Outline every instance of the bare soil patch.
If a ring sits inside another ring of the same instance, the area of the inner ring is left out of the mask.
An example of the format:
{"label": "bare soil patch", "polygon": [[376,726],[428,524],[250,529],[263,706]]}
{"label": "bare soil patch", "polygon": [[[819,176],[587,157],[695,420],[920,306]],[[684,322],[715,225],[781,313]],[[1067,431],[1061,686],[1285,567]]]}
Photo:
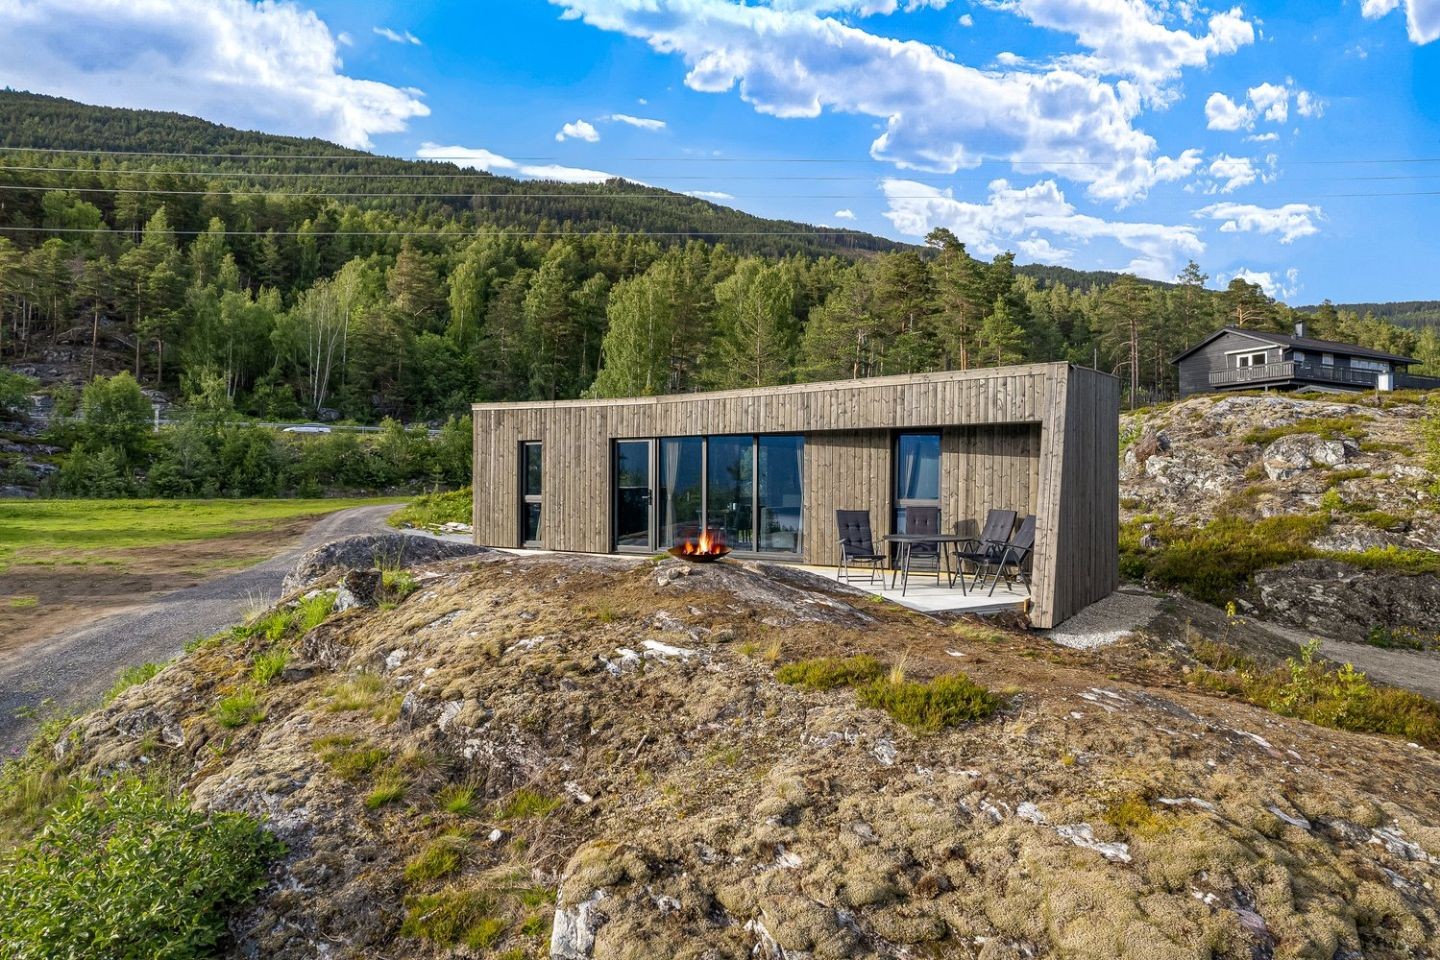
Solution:
{"label": "bare soil patch", "polygon": [[210,540],[176,542],[162,547],[151,546],[110,550],[59,551],[36,562],[16,563],[0,574],[0,656],[35,642],[149,602],[166,592],[189,587],[262,561],[296,543],[315,520],[307,517],[286,521],[264,529]]}

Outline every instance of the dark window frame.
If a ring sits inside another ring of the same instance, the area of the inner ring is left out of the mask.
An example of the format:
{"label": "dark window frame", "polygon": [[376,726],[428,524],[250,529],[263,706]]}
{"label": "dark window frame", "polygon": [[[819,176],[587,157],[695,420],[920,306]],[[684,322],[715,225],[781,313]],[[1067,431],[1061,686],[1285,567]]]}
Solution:
{"label": "dark window frame", "polygon": [[[891,452],[892,463],[891,478],[891,515],[892,529],[898,533],[903,532],[902,516],[905,509],[915,506],[943,507],[943,467],[944,453],[943,434],[941,430],[907,430],[895,430],[892,435]],[[934,437],[936,441],[936,497],[932,499],[926,498],[901,498],[901,443],[905,437]]]}
{"label": "dark window frame", "polygon": [[[518,460],[518,478],[520,497],[519,527],[518,538],[522,548],[539,548],[543,546],[544,453],[542,441],[534,440],[520,441]],[[531,448],[538,453],[537,493],[530,493]],[[539,508],[539,516],[535,525],[535,537],[527,539],[528,515],[532,506]]]}

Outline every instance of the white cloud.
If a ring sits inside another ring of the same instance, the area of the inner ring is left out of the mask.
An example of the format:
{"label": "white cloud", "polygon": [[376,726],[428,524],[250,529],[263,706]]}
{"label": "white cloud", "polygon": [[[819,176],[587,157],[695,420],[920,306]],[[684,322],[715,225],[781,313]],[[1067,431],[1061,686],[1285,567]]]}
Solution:
{"label": "white cloud", "polygon": [[960,16],[957,21],[960,26],[968,28],[973,27],[975,22],[973,15],[967,13]]}
{"label": "white cloud", "polygon": [[592,124],[582,119],[578,119],[573,122],[564,124],[559,132],[555,133],[555,141],[562,142],[568,139],[578,139],[593,143],[600,141],[600,135]]}
{"label": "white cloud", "polygon": [[1315,118],[1323,117],[1327,103],[1306,90],[1297,92],[1296,101],[1296,110],[1302,117]]}
{"label": "white cloud", "polygon": [[335,38],[337,43],[344,46],[354,46],[354,38],[347,32],[341,31],[343,32],[338,33]]}
{"label": "white cloud", "polygon": [[1069,258],[1071,250],[1054,246],[1051,238],[1075,243],[1108,242],[1116,244],[1131,259],[1121,268],[1154,279],[1171,279],[1186,259],[1202,255],[1205,248],[1196,226],[1112,221],[1078,212],[1053,180],[1044,180],[1027,187],[1014,187],[1004,179],[991,182],[986,202],[978,203],[956,200],[950,191],[904,179],[886,179],[882,183],[889,207],[885,215],[904,235],[922,237],[935,227],[946,226],[975,253],[990,257],[1012,246],[1031,256]]}
{"label": "white cloud", "polygon": [[[1074,64],[1051,65],[1035,70],[987,71],[953,61],[927,44],[886,38],[813,13],[715,0],[550,0],[568,15],[601,29],[643,39],[659,52],[679,55],[689,67],[684,83],[699,92],[723,93],[735,90],[760,113],[783,118],[815,117],[828,110],[879,118],[886,127],[872,145],[872,156],[908,168],[950,173],[989,160],[1013,161],[1024,172],[1049,171],[1086,184],[1090,197],[1120,203],[1137,200],[1175,168],[1175,161],[1156,157],[1157,142],[1134,125],[1142,109],[1142,91],[1131,81],[1108,82]],[[1176,43],[1190,53],[1150,52],[1144,41],[1113,50],[1099,28],[1085,27],[1082,43],[1100,45],[1113,60],[1134,54],[1130,67],[1149,76],[1169,75],[1186,63],[1202,63],[1212,53],[1230,50],[1253,39],[1253,29],[1233,11],[1211,17],[1211,35]],[[1058,3],[1022,0],[1028,14],[1079,29]],[[1077,6],[1095,11],[1108,0],[1085,0]],[[1113,0],[1130,10],[1136,0]],[[1119,19],[1128,25],[1134,11]]]}
{"label": "white cloud", "polygon": [[1300,203],[1291,203],[1275,208],[1265,208],[1256,205],[1222,202],[1194,211],[1197,218],[1221,221],[1220,231],[1225,233],[1254,232],[1264,235],[1279,235],[1281,244],[1289,244],[1300,238],[1317,234],[1320,230],[1314,221],[1324,218],[1321,207]]}
{"label": "white cloud", "polygon": [[1208,129],[1216,130],[1235,131],[1252,127],[1255,119],[1255,111],[1244,104],[1237,104],[1226,95],[1216,92],[1207,99],[1205,109]]}
{"label": "white cloud", "polygon": [[769,0],[770,5],[777,10],[815,14],[848,13],[863,17],[892,14],[901,9],[908,13],[923,9],[944,9],[951,0],[896,0]]}
{"label": "white cloud", "polygon": [[1266,133],[1246,136],[1244,139],[1248,142],[1263,143],[1276,142],[1281,138],[1277,132],[1272,131]]}
{"label": "white cloud", "polygon": [[1248,99],[1253,105],[1256,112],[1267,120],[1282,124],[1287,122],[1290,96],[1290,90],[1288,86],[1275,85],[1267,82],[1248,90]]}
{"label": "white cloud", "polygon": [[1238,103],[1221,93],[1214,93],[1207,99],[1205,109],[1208,129],[1229,131],[1250,130],[1261,120],[1277,124],[1288,123],[1290,103],[1293,94],[1297,113],[1306,118],[1318,118],[1324,115],[1325,102],[1311,92],[1297,89],[1288,77],[1284,84],[1263,83],[1248,89],[1245,99]]}
{"label": "white cloud", "polygon": [[390,28],[382,26],[375,26],[372,31],[377,35],[391,42],[401,44],[422,45],[422,41],[409,31],[396,31]]}
{"label": "white cloud", "polygon": [[835,219],[852,221],[856,219],[856,214],[851,210],[846,208],[835,211],[833,215]]}
{"label": "white cloud", "polygon": [[1173,99],[1174,93],[1164,88],[1187,67],[1204,67],[1213,57],[1229,54],[1255,41],[1255,31],[1239,6],[1211,15],[1206,25],[1209,31],[1201,37],[1166,25],[1163,5],[1141,0],[988,0],[990,5],[1019,14],[1038,26],[1074,35],[1079,45],[1091,51],[1090,55],[1066,58],[1065,62],[1090,72],[1127,76],[1140,83],[1147,96],[1163,101]]}
{"label": "white cloud", "polygon": [[731,194],[719,191],[695,190],[683,191],[685,195],[701,199],[716,201],[730,200],[735,198]]}
{"label": "white cloud", "polygon": [[[1410,39],[1417,44],[1428,44],[1440,37],[1440,0],[1403,0],[1406,11],[1407,31]],[[1365,18],[1374,19],[1384,16],[1399,8],[1402,0],[1363,0],[1361,10]]]}
{"label": "white cloud", "polygon": [[667,125],[663,120],[639,117],[621,113],[610,114],[606,119],[613,122],[617,122],[645,130],[654,131],[665,129]]}
{"label": "white cloud", "polygon": [[352,147],[371,147],[373,135],[403,131],[411,118],[429,115],[429,108],[413,94],[389,85],[344,75],[336,39],[318,15],[287,2],[254,4],[244,0],[0,0],[0,84],[97,104],[178,111],[245,128],[332,139]]}
{"label": "white cloud", "polygon": [[1263,272],[1241,268],[1227,278],[1222,275],[1219,279],[1225,284],[1234,279],[1241,279],[1261,287],[1267,295],[1275,299],[1284,300],[1294,297],[1300,290],[1298,269],[1292,267],[1286,270],[1283,275],[1277,275],[1267,271]]}
{"label": "white cloud", "polygon": [[1226,154],[1221,154],[1212,161],[1208,168],[1208,173],[1216,181],[1209,192],[1213,192],[1217,189],[1222,193],[1229,193],[1255,182],[1259,177],[1253,159],[1242,157],[1236,157]]}
{"label": "white cloud", "polygon": [[516,177],[588,184],[601,183],[618,178],[614,174],[592,170],[551,164],[541,165],[523,164],[504,156],[482,148],[442,145],[426,141],[417,152],[417,157],[448,160],[459,166]]}

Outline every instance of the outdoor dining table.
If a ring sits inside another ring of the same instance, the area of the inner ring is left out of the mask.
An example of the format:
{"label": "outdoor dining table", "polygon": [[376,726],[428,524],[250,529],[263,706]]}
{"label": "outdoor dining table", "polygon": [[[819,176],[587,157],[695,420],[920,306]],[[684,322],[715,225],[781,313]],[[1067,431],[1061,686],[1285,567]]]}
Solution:
{"label": "outdoor dining table", "polygon": [[951,578],[951,586],[958,582],[963,594],[968,595],[964,576],[956,577],[950,568],[950,552],[947,547],[954,544],[969,542],[975,538],[959,534],[934,533],[936,534],[887,534],[882,539],[886,542],[896,545],[898,554],[892,567],[891,590],[899,580],[903,597],[908,587],[909,565],[913,546],[917,544],[934,544],[943,558],[945,574]]}

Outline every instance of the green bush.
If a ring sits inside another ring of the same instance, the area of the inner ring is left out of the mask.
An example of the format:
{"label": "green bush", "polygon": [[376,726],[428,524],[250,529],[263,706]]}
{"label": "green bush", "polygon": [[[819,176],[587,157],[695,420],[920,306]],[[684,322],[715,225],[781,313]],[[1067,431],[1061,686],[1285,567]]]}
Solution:
{"label": "green bush", "polygon": [[226,813],[208,815],[191,810],[183,797],[174,798],[139,780],[124,780],[73,797],[52,809],[40,834],[0,861],[0,942],[7,960],[189,960],[217,956],[226,933],[226,913],[263,887],[267,863],[283,851],[283,846],[245,815]]}
{"label": "green bush", "polygon": [[388,523],[396,528],[435,526],[449,522],[471,523],[472,519],[473,489],[469,486],[450,492],[422,495],[389,516]]}
{"label": "green bush", "polygon": [[1198,660],[1212,669],[1199,671],[1194,679],[1200,686],[1237,696],[1260,707],[1323,726],[1359,732],[1393,735],[1432,747],[1440,745],[1440,704],[1405,689],[1372,684],[1366,676],[1349,664],[1337,667],[1318,659],[1319,641],[1313,641],[1302,647],[1299,657],[1292,657],[1279,667],[1266,668],[1228,645],[1205,641],[1191,646]]}
{"label": "green bush", "polygon": [[1003,704],[1003,700],[962,673],[939,677],[927,683],[876,680],[860,688],[858,692],[861,704],[868,707],[883,709],[900,722],[920,733],[933,733],[945,728],[983,720],[994,714]]}
{"label": "green bush", "polygon": [[29,395],[38,390],[38,380],[0,368],[0,417],[26,414],[30,408]]}
{"label": "green bush", "polygon": [[886,673],[886,667],[872,656],[862,655],[846,658],[826,657],[794,662],[780,667],[776,672],[776,679],[783,683],[813,690],[825,690],[860,685],[877,679]]}

